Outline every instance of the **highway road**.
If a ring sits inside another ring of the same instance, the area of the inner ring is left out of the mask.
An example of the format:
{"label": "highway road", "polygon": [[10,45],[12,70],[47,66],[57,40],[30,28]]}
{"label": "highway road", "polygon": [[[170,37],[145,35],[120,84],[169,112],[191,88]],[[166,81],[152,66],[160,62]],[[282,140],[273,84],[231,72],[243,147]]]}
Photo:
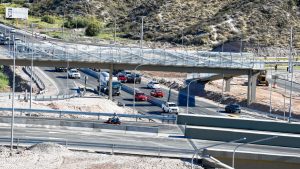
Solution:
{"label": "highway road", "polygon": [[[49,77],[53,79],[59,88],[59,93],[61,94],[65,94],[68,92],[73,92],[76,90],[71,90],[79,87],[77,86],[84,86],[85,84],[84,76],[88,76],[87,83],[87,87],[89,88],[96,89],[99,84],[99,83],[96,78],[82,72],[80,72],[81,74],[81,78],[79,79],[67,79],[67,73],[65,72],[56,72],[55,73],[54,68],[48,67],[44,68],[41,68]],[[139,112],[156,115],[161,113],[161,109],[158,107],[148,102],[136,102],[136,108]],[[122,91],[120,96],[113,96],[115,97],[113,98],[122,103],[126,106],[132,107],[133,103],[133,96],[130,94],[126,92]],[[66,86],[68,80],[68,82],[69,90]]]}
{"label": "highway road", "polygon": [[[53,79],[59,88],[60,94],[64,94],[68,92],[76,92],[74,89],[78,88],[78,86],[84,86],[84,76],[88,77],[87,83],[87,87],[94,89],[99,84],[96,78],[82,72],[81,73],[81,79],[66,79],[67,73],[65,72],[55,72],[54,68],[48,67],[46,68],[41,68],[49,77]],[[205,115],[226,116],[245,117],[264,119],[265,117],[254,115],[250,115],[246,113],[237,114],[233,114],[235,115],[224,113],[223,109],[221,108],[219,113],[217,106],[200,98],[197,96],[195,97],[191,97],[190,102],[194,101],[194,106],[189,106],[189,112],[195,114]],[[162,89],[165,95],[163,98],[156,98],[162,102],[169,100],[176,103],[183,102],[183,105],[179,105],[181,113],[186,113],[186,99],[185,90],[183,90],[179,93],[173,89],[172,89],[170,93],[168,88],[162,86]],[[161,107],[153,104],[149,102],[136,102],[136,108],[139,112],[144,113],[151,115],[161,115],[162,113]],[[122,103],[126,106],[132,107],[133,103],[133,95],[126,92],[122,91],[120,96],[113,96],[117,101]],[[135,87],[147,94],[150,94],[151,89],[146,88],[147,83],[143,77],[141,84],[136,84]],[[191,91],[196,88],[200,85],[195,83],[191,85]],[[133,88],[133,83],[124,83],[123,85]],[[70,90],[67,89],[66,84],[70,85],[69,86]]]}
{"label": "highway road", "polygon": [[[41,140],[42,142],[51,141],[61,141],[61,143],[67,143],[70,148],[83,148],[97,150],[104,145],[116,145],[116,147],[120,146],[125,147],[134,147],[141,150],[140,153],[150,151],[158,153],[159,149],[167,149],[177,151],[176,154],[179,154],[179,151],[189,156],[190,157],[193,152],[195,147],[199,148],[215,144],[221,142],[202,140],[189,140],[177,135],[169,135],[159,134],[158,136],[155,134],[147,134],[136,132],[129,132],[125,134],[122,132],[117,132],[93,130],[88,130],[80,128],[49,128],[27,127],[15,126],[14,134],[15,138],[33,140]],[[269,146],[255,145],[245,145],[238,150],[244,152],[249,152],[257,154],[272,154],[280,156],[300,157],[300,150],[295,148]],[[232,151],[237,144],[233,143],[212,148],[212,150],[225,151]],[[0,125],[1,138],[10,138],[10,127],[8,126]],[[27,142],[33,144],[37,142],[34,142]]]}

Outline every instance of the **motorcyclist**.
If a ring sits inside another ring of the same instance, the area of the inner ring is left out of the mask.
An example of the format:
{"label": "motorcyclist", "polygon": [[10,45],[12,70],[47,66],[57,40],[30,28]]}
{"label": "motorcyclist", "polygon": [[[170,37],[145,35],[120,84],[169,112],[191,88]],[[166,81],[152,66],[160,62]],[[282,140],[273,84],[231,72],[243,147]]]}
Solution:
{"label": "motorcyclist", "polygon": [[116,113],[114,113],[112,118],[112,122],[118,122],[119,120],[119,118]]}

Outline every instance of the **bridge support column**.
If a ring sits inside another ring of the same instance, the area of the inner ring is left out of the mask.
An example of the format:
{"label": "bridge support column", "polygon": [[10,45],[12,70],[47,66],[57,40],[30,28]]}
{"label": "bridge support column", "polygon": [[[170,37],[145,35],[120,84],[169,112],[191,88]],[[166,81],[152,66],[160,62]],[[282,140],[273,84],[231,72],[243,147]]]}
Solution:
{"label": "bridge support column", "polygon": [[247,98],[247,105],[251,105],[252,103],[256,101],[256,85],[257,77],[258,73],[254,72],[251,70],[250,69],[248,76],[248,83]]}
{"label": "bridge support column", "polygon": [[109,100],[112,100],[112,84],[113,70],[113,64],[110,65],[109,76]]}
{"label": "bridge support column", "polygon": [[232,78],[225,78],[225,92],[230,92],[231,87],[230,89],[230,83],[232,80]]}

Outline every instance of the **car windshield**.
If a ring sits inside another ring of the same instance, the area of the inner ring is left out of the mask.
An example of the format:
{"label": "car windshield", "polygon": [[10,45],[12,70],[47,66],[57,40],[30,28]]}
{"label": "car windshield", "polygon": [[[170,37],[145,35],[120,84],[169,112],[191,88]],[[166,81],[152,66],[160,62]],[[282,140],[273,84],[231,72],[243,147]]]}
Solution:
{"label": "car windshield", "polygon": [[176,104],[172,103],[171,104],[170,102],[169,107],[176,107]]}
{"label": "car windshield", "polygon": [[112,82],[112,87],[114,88],[122,86],[121,85],[121,83],[119,82]]}
{"label": "car windshield", "polygon": [[163,91],[160,90],[155,90],[155,92],[159,93]]}
{"label": "car windshield", "polygon": [[72,73],[77,73],[79,71],[75,70],[71,70]]}
{"label": "car windshield", "polygon": [[237,105],[230,105],[235,108],[239,108],[241,106]]}
{"label": "car windshield", "polygon": [[138,96],[142,95],[146,95],[143,93],[137,93]]}

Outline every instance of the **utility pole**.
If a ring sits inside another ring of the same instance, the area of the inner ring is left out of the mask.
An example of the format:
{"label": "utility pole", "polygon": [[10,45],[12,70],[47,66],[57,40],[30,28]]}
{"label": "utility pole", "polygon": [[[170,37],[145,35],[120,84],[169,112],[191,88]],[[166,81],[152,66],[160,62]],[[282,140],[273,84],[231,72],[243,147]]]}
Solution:
{"label": "utility pole", "polygon": [[11,137],[10,152],[11,157],[12,155],[13,146],[14,140],[13,142],[14,138],[13,136],[14,134],[14,115],[15,107],[14,109],[15,93],[15,76],[16,68],[15,70],[16,65],[15,58],[16,57],[15,54],[16,54],[15,51],[15,39],[14,41],[15,36],[13,33],[13,38],[14,42],[13,47],[13,81],[12,102],[12,110],[11,125]]}
{"label": "utility pole", "polygon": [[[32,88],[33,74],[33,48],[34,50],[33,44],[33,40],[32,43],[32,49],[31,53],[32,51],[31,60],[31,71],[30,86],[30,110],[32,107]],[[33,38],[33,24],[31,24],[32,36]]]}
{"label": "utility pole", "polygon": [[144,18],[145,16],[140,17],[142,18],[141,32],[140,43],[141,51],[143,48],[143,38],[144,30],[143,32],[144,22]]}
{"label": "utility pole", "polygon": [[116,19],[114,19],[114,45],[116,45]]}
{"label": "utility pole", "polygon": [[291,73],[291,78],[290,91],[289,106],[289,116],[288,120],[289,124],[291,122],[292,110],[292,99],[293,83],[293,71],[294,73],[293,66],[292,50],[293,40],[293,27],[291,27],[290,32],[290,48],[289,63],[289,73]]}

